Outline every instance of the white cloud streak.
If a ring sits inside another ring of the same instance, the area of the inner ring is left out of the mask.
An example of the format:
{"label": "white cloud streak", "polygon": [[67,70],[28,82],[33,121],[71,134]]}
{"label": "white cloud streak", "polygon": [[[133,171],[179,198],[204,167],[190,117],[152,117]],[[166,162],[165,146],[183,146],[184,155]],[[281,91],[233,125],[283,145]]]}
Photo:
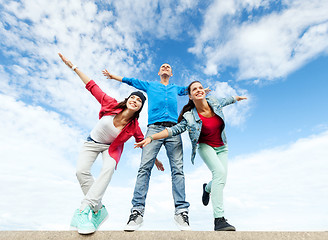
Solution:
{"label": "white cloud streak", "polygon": [[[204,23],[195,41],[195,45],[188,50],[201,58],[205,58],[204,63],[204,72],[208,74],[216,74],[229,66],[238,66],[238,70],[237,79],[255,79],[260,78],[268,80],[284,77],[296,70],[314,58],[328,53],[328,16],[327,18],[328,5],[327,1],[282,1],[282,10],[278,11],[273,10],[269,13],[258,16],[253,16],[252,11],[256,12],[265,9],[270,10],[270,6],[269,1],[261,1],[257,0],[243,1],[237,0],[223,1],[215,0],[208,8],[204,17]],[[248,18],[240,24],[240,20],[246,10]]]}
{"label": "white cloud streak", "polygon": [[236,96],[246,96],[248,100],[244,100],[236,102],[223,108],[223,110],[225,117],[225,123],[234,126],[241,126],[245,121],[249,114],[250,109],[252,104],[252,97],[248,92],[248,91],[244,89],[236,88],[236,89],[230,86],[228,82],[216,82],[215,85],[214,89],[212,94],[218,98],[222,98],[231,96],[235,97]]}

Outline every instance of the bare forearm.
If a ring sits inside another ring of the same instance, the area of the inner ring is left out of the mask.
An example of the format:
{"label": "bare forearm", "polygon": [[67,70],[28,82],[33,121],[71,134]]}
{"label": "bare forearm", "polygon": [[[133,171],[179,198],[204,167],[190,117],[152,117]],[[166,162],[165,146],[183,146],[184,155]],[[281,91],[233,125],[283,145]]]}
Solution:
{"label": "bare forearm", "polygon": [[112,78],[112,79],[122,82],[123,77],[122,76],[112,75],[111,74]]}
{"label": "bare forearm", "polygon": [[76,73],[85,84],[87,84],[91,79],[80,70],[77,68],[73,71],[75,72],[76,72]]}
{"label": "bare forearm", "polygon": [[166,138],[169,136],[168,130],[166,129],[162,131],[153,135],[150,136],[155,140]]}
{"label": "bare forearm", "polygon": [[87,76],[81,71],[79,70],[77,66],[73,65],[74,64],[70,61],[64,56],[60,53],[58,53],[59,56],[66,65],[71,69],[73,69],[74,72],[77,73],[77,74],[84,83],[87,84],[91,79]]}

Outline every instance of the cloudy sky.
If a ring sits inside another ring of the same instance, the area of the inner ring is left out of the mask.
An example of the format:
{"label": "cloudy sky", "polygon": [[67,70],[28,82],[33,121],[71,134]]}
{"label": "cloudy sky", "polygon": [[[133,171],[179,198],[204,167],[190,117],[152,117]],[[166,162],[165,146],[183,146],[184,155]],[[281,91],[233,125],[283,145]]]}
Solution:
{"label": "cloudy sky", "polygon": [[[67,230],[74,210],[78,207],[83,196],[75,176],[75,165],[81,145],[98,119],[99,104],[84,87],[79,78],[61,62],[57,54],[61,52],[95,81],[111,96],[122,101],[134,88],[104,78],[100,72],[106,68],[114,74],[158,82],[158,69],[164,61],[172,65],[174,75],[170,81],[183,87],[196,79],[212,89],[211,94],[218,97],[229,95],[246,95],[249,99],[225,108],[230,158],[228,180],[224,194],[226,217],[239,230],[274,230],[305,231],[328,230],[328,112],[327,108],[328,72],[328,1],[316,0],[217,0],[207,1],[185,0],[123,0],[119,1],[57,0],[0,0],[0,120],[0,181],[1,197],[0,230]],[[133,148],[134,138],[126,142],[124,152],[103,201],[109,211],[110,217],[101,230],[122,230],[128,219],[131,202],[141,151]],[[177,230],[173,220],[174,209],[171,190],[169,165],[163,148],[158,157],[165,165],[165,173],[153,170],[142,230]],[[202,184],[211,180],[211,174],[198,155],[193,166],[190,161],[190,144],[187,134],[183,134],[187,199],[190,203],[190,222],[193,230],[213,230],[212,208],[201,204]],[[140,124],[145,134],[147,124],[147,105],[141,115]],[[102,161],[100,157],[92,170],[95,175],[100,171]],[[187,97],[179,97],[179,111],[187,101]]]}

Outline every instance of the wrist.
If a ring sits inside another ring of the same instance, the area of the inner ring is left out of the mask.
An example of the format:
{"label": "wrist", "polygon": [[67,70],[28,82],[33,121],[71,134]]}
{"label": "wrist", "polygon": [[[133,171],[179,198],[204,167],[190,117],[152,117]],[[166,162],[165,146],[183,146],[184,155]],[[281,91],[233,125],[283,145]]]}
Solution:
{"label": "wrist", "polygon": [[75,65],[73,65],[71,69],[74,71],[76,70],[77,66]]}
{"label": "wrist", "polygon": [[151,139],[152,142],[154,140],[152,136],[149,136],[147,137]]}

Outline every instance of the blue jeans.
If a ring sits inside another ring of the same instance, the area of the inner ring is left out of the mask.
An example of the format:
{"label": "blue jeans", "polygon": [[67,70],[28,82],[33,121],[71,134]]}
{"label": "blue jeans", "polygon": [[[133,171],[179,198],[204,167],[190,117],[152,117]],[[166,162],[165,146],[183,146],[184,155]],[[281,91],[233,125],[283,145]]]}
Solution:
{"label": "blue jeans", "polygon": [[[183,169],[183,154],[181,136],[177,135],[169,138],[158,140],[153,141],[142,149],[142,153],[141,162],[138,172],[132,203],[133,206],[131,210],[132,213],[135,209],[143,215],[144,215],[145,207],[145,202],[149,186],[149,182],[151,174],[152,169],[154,165],[157,155],[162,145],[165,146],[171,169],[172,187],[172,192],[174,200],[175,210],[175,215],[184,212],[188,212],[189,203],[185,201],[185,181]],[[166,127],[155,125],[149,125],[146,136],[149,136],[162,131]]]}

